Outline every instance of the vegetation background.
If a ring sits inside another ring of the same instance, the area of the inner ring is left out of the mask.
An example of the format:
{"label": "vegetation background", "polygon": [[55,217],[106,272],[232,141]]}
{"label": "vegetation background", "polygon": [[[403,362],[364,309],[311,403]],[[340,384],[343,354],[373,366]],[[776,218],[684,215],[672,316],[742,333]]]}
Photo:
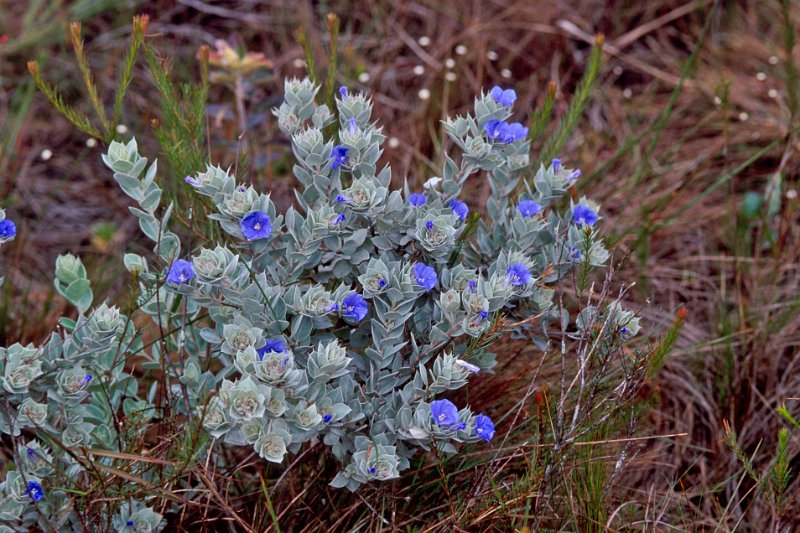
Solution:
{"label": "vegetation background", "polygon": [[[167,58],[173,80],[198,81],[197,49],[225,38],[234,48],[263,53],[272,65],[236,82],[212,76],[204,132],[214,147],[213,162],[232,166],[285,207],[292,201],[287,141],[279,135],[270,110],[281,100],[283,78],[306,75],[305,54],[296,33],[303,28],[310,48],[324,65],[329,41],[325,14],[339,14],[337,83],[372,92],[390,142],[383,157],[417,189],[440,168],[439,120],[467,110],[475,93],[497,84],[514,87],[519,97],[515,108],[531,115],[547,101],[549,82],[554,82],[553,118],[565,117],[586,71],[595,34],[605,34],[603,62],[577,125],[559,156],[584,172],[577,189],[603,203],[603,230],[615,249],[616,281],[636,284],[626,295],[626,306],[639,310],[648,336],[662,338],[683,324],[663,369],[651,378],[642,396],[642,419],[633,442],[604,438],[575,455],[572,476],[560,486],[566,505],[536,511],[536,473],[519,450],[499,450],[485,466],[498,481],[492,501],[476,512],[468,483],[476,464],[452,463],[441,476],[435,471],[357,496],[337,494],[306,480],[315,469],[297,466],[279,490],[231,495],[227,510],[209,502],[205,516],[182,517],[176,528],[217,530],[239,515],[256,530],[282,527],[287,530],[451,529],[453,512],[464,531],[545,528],[537,516],[548,515],[547,527],[587,530],[790,531],[800,527],[797,472],[800,467],[798,432],[785,414],[800,414],[800,241],[797,46],[800,5],[788,0],[664,0],[649,2],[617,0],[428,1],[130,0],[0,1],[0,204],[18,225],[18,238],[1,249],[0,262],[6,281],[0,293],[0,343],[41,342],[67,308],[50,283],[55,256],[68,252],[82,256],[97,291],[113,300],[128,283],[120,253],[145,250],[126,202],[99,159],[104,145],[76,130],[37,91],[25,63],[38,59],[42,75],[77,109],[91,114],[70,44],[68,23],[79,20],[100,100],[111,108],[119,64],[128,47],[133,15],[150,14],[146,41]],[[511,343],[500,355],[501,366],[468,393],[475,407],[500,405],[523,394],[535,370],[538,387],[546,387],[557,366]],[[161,98],[143,59],[137,65],[115,137],[148,140],[142,153],[162,152],[151,132],[159,128]],[[610,478],[621,445],[632,461],[620,476]],[[526,421],[542,414],[534,397],[522,412]],[[164,178],[180,184],[183,178],[174,164]],[[489,192],[477,187],[472,206]]]}

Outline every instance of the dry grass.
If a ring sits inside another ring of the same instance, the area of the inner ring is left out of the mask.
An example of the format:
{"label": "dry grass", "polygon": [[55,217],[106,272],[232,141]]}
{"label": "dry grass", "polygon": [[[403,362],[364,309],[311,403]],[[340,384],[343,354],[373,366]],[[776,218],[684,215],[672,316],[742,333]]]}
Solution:
{"label": "dry grass", "polygon": [[[340,82],[373,92],[388,135],[400,141],[384,155],[396,172],[418,186],[439,169],[440,148],[429,141],[445,111],[463,112],[481,86],[513,83],[520,97],[516,109],[533,109],[543,101],[548,80],[557,81],[556,115],[563,113],[584,67],[592,33],[607,35],[607,59],[585,118],[561,156],[584,170],[583,192],[603,203],[603,228],[616,245],[617,281],[637,282],[626,303],[640,307],[650,334],[661,335],[680,304],[689,312],[676,348],[661,372],[649,385],[651,407],[639,434],[687,436],[636,441],[630,451],[636,457],[607,500],[610,529],[663,530],[667,523],[683,531],[779,528],[785,532],[800,523],[800,506],[791,507],[780,522],[723,442],[725,419],[736,429],[742,447],[760,470],[771,461],[781,420],[774,409],[784,403],[797,414],[800,391],[800,258],[797,191],[800,162],[783,63],[800,59],[785,57],[778,2],[721,2],[677,0],[635,3],[612,0],[463,2],[331,2],[331,9],[342,16]],[[135,226],[99,161],[100,148],[86,149],[84,140],[37,96],[27,108],[19,104],[27,82],[24,61],[41,53],[48,66],[47,77],[74,96],[77,82],[58,35],[48,42],[26,40],[23,3],[6,2],[0,32],[12,36],[0,49],[0,122],[25,112],[20,130],[0,159],[0,199],[20,226],[20,237],[1,252],[6,281],[0,341],[40,340],[64,308],[48,288],[54,256],[69,251],[89,259],[90,275],[114,295],[121,289],[119,250],[137,247]],[[303,56],[292,35],[298,24],[322,29],[322,15],[311,2],[246,1],[217,3],[154,1],[89,18],[84,31],[102,94],[111,86],[114,60],[124,51],[125,21],[137,11],[151,12],[150,39],[173,56],[176,76],[192,76],[191,59],[198,45],[229,37],[265,54],[275,63],[275,73],[248,91],[249,179],[288,200],[289,181],[284,177],[286,145],[269,118],[269,110],[277,101],[282,77],[304,74],[295,63]],[[358,498],[327,489],[309,475],[328,479],[333,471],[329,459],[312,449],[255,508],[252,493],[208,494],[206,511],[189,511],[184,526],[194,530],[199,516],[209,531],[240,519],[257,529],[272,524],[264,502],[271,501],[283,530],[342,529],[358,524],[367,529],[449,529],[449,511],[441,496],[441,478],[434,458],[426,457],[416,479],[368,490]],[[510,345],[500,352],[501,368],[469,391],[470,401],[485,408],[525,390],[542,357],[531,346]],[[504,485],[502,502],[478,504],[473,494],[461,501],[469,531],[522,527],[511,519],[522,493]],[[211,98],[210,136],[225,149],[213,155],[220,162],[233,163],[239,142],[230,92],[218,87]],[[154,89],[138,75],[124,120],[131,130],[146,137]],[[774,176],[783,176],[781,210],[772,217],[746,217],[740,207],[747,193],[767,193]],[[672,97],[688,58],[710,17],[710,28],[663,130],[654,127]],[[508,462],[491,464],[505,481],[523,478],[534,450],[510,450]],[[450,485],[467,487],[484,466],[461,459],[448,464]],[[250,458],[235,472],[204,473],[220,487],[236,476],[262,474],[263,464]],[[113,221],[117,236],[102,250],[88,228],[97,221]],[[556,365],[546,358],[536,381],[540,387],[550,384]],[[524,420],[535,420],[542,414],[534,396],[523,408]],[[599,463],[610,463],[619,445],[608,445]],[[797,436],[790,447],[795,471],[799,469]],[[324,31],[311,31],[320,58]],[[61,12],[51,18],[62,31],[69,16]],[[423,516],[415,517],[423,502],[437,502]],[[54,150],[53,159],[41,160],[43,148]],[[419,100],[418,90],[429,89],[431,98]],[[429,36],[432,43],[421,47],[418,37]],[[448,70],[457,74],[454,82],[444,80]],[[796,479],[788,492],[800,492]],[[355,81],[366,71],[369,82]]]}

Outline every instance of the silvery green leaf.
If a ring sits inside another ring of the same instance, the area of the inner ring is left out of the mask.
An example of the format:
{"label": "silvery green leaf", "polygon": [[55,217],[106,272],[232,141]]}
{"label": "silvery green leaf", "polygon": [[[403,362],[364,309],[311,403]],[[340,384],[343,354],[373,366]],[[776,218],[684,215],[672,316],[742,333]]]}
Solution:
{"label": "silvery green leaf", "polygon": [[159,224],[157,219],[151,214],[133,207],[129,207],[129,209],[139,220],[140,227],[145,235],[153,241],[158,241],[159,235]]}
{"label": "silvery green leaf", "polygon": [[59,286],[59,293],[63,296],[78,309],[80,313],[85,313],[91,305],[93,298],[90,282],[85,279],[78,279],[69,284],[67,287],[62,289]]}
{"label": "silvery green leaf", "polygon": [[130,253],[126,253],[123,258],[123,262],[126,268],[130,272],[148,273],[148,269],[147,262],[145,258],[136,254]]}

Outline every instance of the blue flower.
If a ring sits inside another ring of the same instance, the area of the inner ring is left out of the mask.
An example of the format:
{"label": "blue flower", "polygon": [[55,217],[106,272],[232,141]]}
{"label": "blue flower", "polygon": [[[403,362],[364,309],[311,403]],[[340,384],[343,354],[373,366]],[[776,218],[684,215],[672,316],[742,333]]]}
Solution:
{"label": "blue flower", "polygon": [[444,399],[442,400],[435,400],[430,404],[432,421],[441,427],[449,428],[458,424],[458,409],[451,401]]}
{"label": "blue flower", "polygon": [[191,176],[187,176],[184,178],[186,182],[193,186],[198,186],[201,182],[195,178]]}
{"label": "blue flower", "polygon": [[512,106],[515,101],[517,97],[515,92],[513,89],[509,89],[503,90],[500,86],[495,86],[490,90],[489,94],[493,99],[497,103],[504,106]]}
{"label": "blue flower", "polygon": [[518,140],[524,140],[528,134],[528,128],[523,126],[520,122],[514,122],[508,124],[503,128],[501,138],[504,143],[511,143]]}
{"label": "blue flower", "polygon": [[263,349],[267,352],[271,352],[282,353],[286,351],[286,343],[281,339],[271,339],[267,338],[265,341],[265,345]]}
{"label": "blue flower", "polygon": [[553,173],[558,173],[560,169],[561,161],[559,158],[556,158],[552,159],[552,165]]}
{"label": "blue flower", "polygon": [[353,293],[344,298],[343,302],[344,314],[345,317],[351,318],[357,322],[360,322],[366,315],[368,311],[368,306],[365,300],[358,293]]}
{"label": "blue flower", "polygon": [[504,129],[507,125],[507,122],[494,119],[487,122],[484,126],[484,130],[487,134],[489,138],[493,139],[497,139],[501,136]]}
{"label": "blue flower", "polygon": [[434,225],[432,221],[431,220],[427,220],[425,225],[427,230],[429,231],[432,230]]}
{"label": "blue flower", "polygon": [[541,212],[542,206],[538,203],[531,200],[523,200],[519,202],[518,207],[519,212],[521,213],[523,217],[532,217]]}
{"label": "blue flower", "polygon": [[429,291],[435,287],[438,281],[437,274],[435,269],[422,263],[417,263],[413,268],[414,277],[417,284]]}
{"label": "blue flower", "polygon": [[350,133],[354,133],[356,132],[358,128],[358,124],[357,119],[356,117],[353,117],[348,120],[348,126]]}
{"label": "blue flower", "polygon": [[417,207],[424,205],[427,201],[427,195],[420,193],[413,193],[408,196],[407,202],[411,205]]}
{"label": "blue flower", "polygon": [[580,251],[576,248],[571,246],[569,246],[567,251],[568,253],[568,260],[571,262],[577,261],[582,259],[582,255]]}
{"label": "blue flower", "polygon": [[26,449],[26,453],[28,457],[31,462],[37,462],[38,458],[36,451],[32,448],[28,447]]}
{"label": "blue flower", "polygon": [[335,226],[337,226],[346,220],[346,216],[343,214],[339,214],[334,220],[331,224]]}
{"label": "blue flower", "polygon": [[580,169],[576,169],[567,176],[567,181],[572,182],[576,181],[578,177],[580,177],[582,173]]}
{"label": "blue flower", "polygon": [[387,285],[387,281],[385,279],[381,278],[378,281],[378,286],[381,290],[383,288]]}
{"label": "blue flower", "polygon": [[5,220],[0,221],[0,239],[9,239],[15,237],[16,233],[16,227],[14,222],[8,219],[3,219]]}
{"label": "blue flower", "polygon": [[128,527],[133,527],[135,526],[135,522],[132,520],[127,520],[126,525]]}
{"label": "blue flower", "polygon": [[518,122],[508,123],[504,121],[494,120],[490,120],[485,124],[484,128],[489,138],[499,140],[504,143],[511,143],[517,140],[521,140],[526,138],[528,134],[528,129]]}
{"label": "blue flower", "polygon": [[340,86],[338,90],[338,91],[342,98],[346,98],[348,95],[348,90],[347,86]]}
{"label": "blue flower", "polygon": [[326,313],[338,311],[339,307],[339,305],[337,302],[333,302],[328,306],[323,309]]}
{"label": "blue flower", "polygon": [[480,413],[475,420],[475,434],[489,443],[492,439],[495,432],[495,428],[491,418]]}
{"label": "blue flower", "polygon": [[93,377],[91,374],[86,374],[84,378],[83,378],[81,382],[81,386],[86,386],[92,381]]}
{"label": "blue flower", "polygon": [[333,148],[332,153],[329,159],[331,162],[331,169],[335,169],[343,165],[347,164],[348,160],[348,154],[349,148],[339,145],[338,145]]}
{"label": "blue flower", "polygon": [[469,280],[468,282],[468,286],[471,293],[475,293],[476,292],[476,288],[477,282],[474,280]]}
{"label": "blue flower", "polygon": [[257,350],[257,353],[259,357],[259,360],[263,360],[264,355],[271,352],[280,353],[286,352],[286,343],[281,339],[273,339],[267,338],[263,347]]}
{"label": "blue flower", "polygon": [[627,335],[630,334],[630,329],[625,326],[623,326],[619,328],[619,333],[623,335]]}
{"label": "blue flower", "polygon": [[598,219],[597,215],[590,207],[580,204],[573,208],[572,217],[573,222],[579,226],[586,225],[590,227],[595,225]]}
{"label": "blue flower", "polygon": [[177,259],[172,265],[169,270],[167,277],[167,282],[178,284],[186,283],[196,275],[192,263],[182,259]]}
{"label": "blue flower", "polygon": [[27,487],[26,492],[35,502],[37,502],[44,498],[44,491],[42,486],[39,482],[31,480],[27,483]]}
{"label": "blue flower", "polygon": [[512,285],[518,286],[527,285],[531,279],[531,275],[527,267],[521,263],[516,263],[511,265],[507,269],[507,276],[508,282]]}
{"label": "blue flower", "polygon": [[323,417],[324,424],[325,423],[330,423],[330,422],[332,419],[332,415],[330,414],[325,414]]}
{"label": "blue flower", "polygon": [[478,317],[477,323],[479,324],[485,320],[489,315],[488,311],[484,310],[481,310]]}
{"label": "blue flower", "polygon": [[465,221],[469,213],[469,209],[467,205],[463,202],[456,199],[452,199],[448,205],[454,213],[456,215],[463,221]]}
{"label": "blue flower", "polygon": [[351,203],[351,199],[341,194],[337,194],[336,198],[335,196],[335,201],[340,204]]}
{"label": "blue flower", "polygon": [[268,214],[260,211],[253,211],[245,216],[241,221],[240,226],[242,233],[248,241],[260,239],[265,239],[269,237],[272,231],[271,220]]}

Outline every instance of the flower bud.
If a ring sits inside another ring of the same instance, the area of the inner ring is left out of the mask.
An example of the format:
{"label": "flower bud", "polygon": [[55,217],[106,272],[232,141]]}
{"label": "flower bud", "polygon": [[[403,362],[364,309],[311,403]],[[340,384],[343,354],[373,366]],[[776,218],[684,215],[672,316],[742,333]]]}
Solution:
{"label": "flower bud", "polygon": [[325,378],[325,380],[330,380],[346,374],[348,365],[352,359],[347,356],[347,351],[336,339],[324,345],[320,343],[317,348],[309,357],[307,370],[308,374],[311,379]]}
{"label": "flower bud", "polygon": [[250,347],[254,347],[263,337],[263,330],[259,328],[253,327],[249,321],[241,315],[237,315],[232,324],[223,325],[223,337],[224,341],[221,348],[224,353],[231,355],[235,355],[239,351],[245,350]]}
{"label": "flower bud", "polygon": [[77,280],[82,279],[86,279],[87,273],[85,268],[79,258],[70,254],[66,254],[57,257],[55,269],[55,274],[57,279],[66,285],[68,285]]}
{"label": "flower bud", "polygon": [[213,284],[217,283],[225,277],[230,276],[235,270],[238,263],[239,256],[222,246],[217,246],[214,250],[203,248],[198,256],[193,257],[193,263],[196,275],[201,283]]}
{"label": "flower bud", "polygon": [[19,406],[19,413],[18,422],[23,425],[30,426],[41,426],[46,422],[47,416],[47,404],[39,403],[30,398],[26,398]]}

